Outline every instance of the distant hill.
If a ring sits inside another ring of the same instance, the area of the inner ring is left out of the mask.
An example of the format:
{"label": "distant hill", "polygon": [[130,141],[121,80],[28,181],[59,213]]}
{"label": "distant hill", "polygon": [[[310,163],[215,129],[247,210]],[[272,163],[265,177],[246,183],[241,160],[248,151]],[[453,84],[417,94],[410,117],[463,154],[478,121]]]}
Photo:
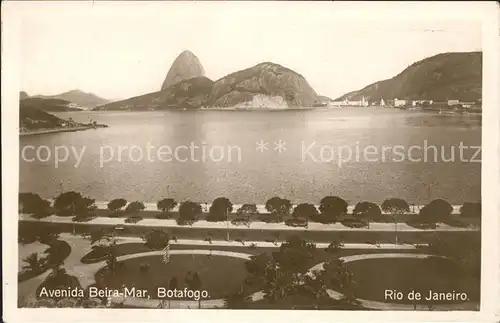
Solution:
{"label": "distant hill", "polygon": [[150,93],[134,97],[127,99],[109,103],[95,108],[94,110],[149,110],[172,109],[183,109],[200,108],[208,98],[211,92],[212,88],[214,82],[206,77],[195,77],[190,79],[184,80],[160,91]]}
{"label": "distant hill", "polygon": [[92,93],[87,93],[80,90],[73,90],[59,94],[50,96],[40,95],[32,96],[34,97],[41,98],[60,99],[74,103],[81,107],[87,108],[91,108],[108,103],[109,101],[98,96]]}
{"label": "distant hill", "polygon": [[20,100],[19,121],[19,125],[21,129],[54,128],[59,127],[67,121],[39,109],[36,104],[34,104],[35,101],[29,99]]}
{"label": "distant hill", "polygon": [[76,111],[80,111],[83,109],[72,107],[70,106],[71,102],[65,100],[48,98],[29,97],[20,101],[24,106],[28,106],[49,112],[55,112]]}
{"label": "distant hill", "polygon": [[277,108],[300,107],[309,107],[320,104],[320,99],[316,93],[311,87],[303,76],[290,69],[274,63],[269,62],[265,62],[254,66],[228,75],[220,79],[215,82],[209,99],[207,103],[207,107],[227,108]]}
{"label": "distant hill", "polygon": [[326,103],[334,101],[334,100],[329,97],[325,96],[318,96],[319,100],[323,103]]}
{"label": "distant hill", "polygon": [[349,100],[360,100],[364,96],[369,102],[378,101],[383,98],[385,100],[397,98],[400,99],[422,99],[438,101],[442,101],[450,99],[455,99],[465,101],[474,101],[481,98],[482,90],[482,52],[469,52],[467,53],[445,53],[436,55],[417,62],[411,65],[399,74],[390,79],[377,82],[367,86],[360,90],[348,93],[336,99],[336,101]]}
{"label": "distant hill", "polygon": [[29,97],[28,93],[24,91],[20,91],[20,100],[24,99],[29,98]]}
{"label": "distant hill", "polygon": [[198,58],[190,51],[186,50],[181,53],[175,60],[171,66],[163,83],[161,89],[162,90],[166,89],[179,82],[197,77],[201,77],[206,76],[202,65]]}

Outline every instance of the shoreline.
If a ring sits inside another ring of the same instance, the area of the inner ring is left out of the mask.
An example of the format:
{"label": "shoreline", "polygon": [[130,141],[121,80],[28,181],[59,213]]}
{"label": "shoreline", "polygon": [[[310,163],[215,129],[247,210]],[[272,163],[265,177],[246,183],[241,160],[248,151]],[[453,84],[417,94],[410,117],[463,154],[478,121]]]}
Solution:
{"label": "shoreline", "polygon": [[68,128],[61,128],[45,129],[33,131],[23,132],[19,132],[19,136],[23,136],[38,135],[51,133],[70,132],[82,131],[92,129],[105,128],[109,126],[105,125],[99,125],[95,126],[91,125],[93,126],[83,126]]}
{"label": "shoreline", "polygon": [[221,107],[215,107],[213,108],[206,108],[194,109],[192,110],[207,111],[286,111],[307,110],[313,110],[321,108],[325,108],[323,107],[282,107],[278,108],[254,107],[248,107],[250,108],[243,107],[239,108],[229,107],[225,108]]}

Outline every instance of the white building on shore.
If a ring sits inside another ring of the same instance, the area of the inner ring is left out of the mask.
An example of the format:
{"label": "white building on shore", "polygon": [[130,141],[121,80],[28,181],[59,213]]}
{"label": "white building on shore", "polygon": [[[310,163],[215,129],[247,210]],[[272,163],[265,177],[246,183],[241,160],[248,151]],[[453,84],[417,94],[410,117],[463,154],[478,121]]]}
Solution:
{"label": "white building on shore", "polygon": [[404,100],[396,98],[394,100],[394,106],[396,107],[405,106],[407,104],[407,100]]}
{"label": "white building on shore", "polygon": [[369,104],[363,95],[362,100],[357,101],[353,101],[346,99],[342,101],[335,101],[329,102],[329,106],[334,107],[350,106],[365,107],[369,106]]}

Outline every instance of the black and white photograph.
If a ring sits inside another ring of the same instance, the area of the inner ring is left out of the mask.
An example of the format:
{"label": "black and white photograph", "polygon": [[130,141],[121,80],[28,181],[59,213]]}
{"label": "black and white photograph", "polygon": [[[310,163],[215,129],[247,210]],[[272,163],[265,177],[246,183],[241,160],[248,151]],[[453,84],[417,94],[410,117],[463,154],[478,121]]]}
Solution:
{"label": "black and white photograph", "polygon": [[79,309],[79,313],[100,309],[113,316],[129,309],[153,310],[168,314],[180,310],[253,310],[340,311],[481,312],[487,283],[485,266],[499,266],[483,257],[494,240],[485,240],[484,231],[497,223],[497,189],[489,187],[489,212],[481,212],[485,202],[484,175],[498,184],[497,161],[485,161],[485,140],[494,140],[489,149],[498,158],[497,133],[483,133],[483,123],[499,121],[488,118],[496,108],[486,97],[486,24],[475,15],[444,19],[432,14],[414,20],[381,12],[381,16],[357,6],[364,15],[342,15],[342,4],[329,3],[185,2],[22,2],[6,5],[18,17],[15,29],[2,28],[2,44],[8,37],[16,49],[16,69],[1,69],[17,73],[9,88],[14,103],[2,103],[2,125],[14,129],[8,140],[18,148],[2,151],[15,161],[7,170],[11,226],[4,228],[4,248],[14,253],[14,260],[3,265],[15,271],[17,295],[10,294],[18,309]]}

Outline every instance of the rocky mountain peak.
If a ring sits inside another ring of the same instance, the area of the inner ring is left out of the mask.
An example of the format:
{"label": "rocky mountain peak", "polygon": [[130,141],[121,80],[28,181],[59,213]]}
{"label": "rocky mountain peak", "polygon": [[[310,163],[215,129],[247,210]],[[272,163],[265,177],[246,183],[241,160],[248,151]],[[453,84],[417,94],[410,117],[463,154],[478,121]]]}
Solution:
{"label": "rocky mountain peak", "polygon": [[196,77],[205,76],[205,72],[201,63],[197,57],[189,50],[185,50],[176,58],[171,66],[163,83],[161,89],[165,89],[184,80],[190,79]]}

